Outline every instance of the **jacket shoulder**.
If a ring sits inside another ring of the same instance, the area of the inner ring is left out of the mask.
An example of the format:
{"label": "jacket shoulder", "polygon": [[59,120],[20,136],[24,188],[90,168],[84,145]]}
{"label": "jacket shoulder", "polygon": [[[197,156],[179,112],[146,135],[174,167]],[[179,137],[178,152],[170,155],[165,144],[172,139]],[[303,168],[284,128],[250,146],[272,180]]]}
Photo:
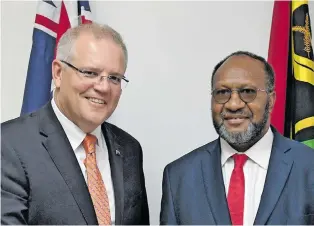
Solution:
{"label": "jacket shoulder", "polygon": [[2,138],[8,136],[8,135],[13,136],[11,135],[18,136],[19,134],[25,136],[29,130],[34,127],[34,122],[35,124],[38,119],[38,112],[34,112],[32,113],[23,115],[7,121],[1,123],[1,136]]}
{"label": "jacket shoulder", "polygon": [[294,140],[284,136],[277,131],[273,126],[272,129],[274,133],[274,146],[278,148],[282,148],[286,149],[284,150],[298,167],[305,168],[310,168],[314,169],[314,163],[313,165],[314,159],[314,149],[310,147],[299,141]]}
{"label": "jacket shoulder", "polygon": [[117,145],[121,147],[125,156],[130,156],[134,157],[136,156],[141,158],[142,159],[143,154],[141,145],[137,139],[136,139],[131,135],[127,132],[117,126],[107,122],[106,122],[102,125],[103,129],[102,129],[104,133],[108,132],[108,138],[110,139],[114,139]]}
{"label": "jacket shoulder", "polygon": [[292,155],[294,162],[303,167],[308,168],[312,168],[314,171],[314,163],[313,165],[314,159],[314,149],[313,149],[306,145],[300,142],[286,138],[285,138],[290,145],[291,149]]}
{"label": "jacket shoulder", "polygon": [[214,150],[212,149],[217,149],[219,146],[219,139],[215,139],[217,140],[212,141],[197,148],[171,162],[164,168],[170,170],[177,169],[175,170],[180,170],[184,168],[194,167],[196,165],[201,163],[199,162],[203,159],[204,155],[209,154],[210,151],[217,151],[219,150]]}
{"label": "jacket shoulder", "polygon": [[130,134],[124,130],[115,125],[111,124],[112,123],[105,122],[103,125],[116,136],[120,139],[126,140],[130,142],[130,141],[135,142],[139,143],[138,142],[137,139]]}

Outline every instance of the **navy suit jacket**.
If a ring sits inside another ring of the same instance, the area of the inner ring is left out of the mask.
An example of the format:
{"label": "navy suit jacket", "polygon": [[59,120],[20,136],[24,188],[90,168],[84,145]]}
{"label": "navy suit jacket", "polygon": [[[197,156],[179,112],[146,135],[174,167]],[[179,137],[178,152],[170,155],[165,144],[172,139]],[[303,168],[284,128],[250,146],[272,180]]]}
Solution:
{"label": "navy suit jacket", "polygon": [[[221,225],[230,225],[231,223],[227,202],[221,167],[221,152],[219,139],[218,139],[191,152],[169,164],[164,168],[160,220],[160,224],[169,224],[208,225],[212,224]],[[287,139],[281,135],[273,128],[274,138],[269,165],[260,203],[254,224],[257,225],[274,224],[278,225],[291,224],[297,225],[314,224],[314,150],[298,142]]]}
{"label": "navy suit jacket", "polygon": [[[1,124],[1,224],[12,224],[69,225],[98,224],[91,198],[87,186],[73,150],[62,127],[53,111],[50,103],[38,111]],[[129,224],[133,225],[142,224],[149,225],[149,215],[142,163],[142,149],[137,140],[127,133],[115,126],[104,122],[102,129],[107,145],[115,198],[115,223],[119,225]]]}

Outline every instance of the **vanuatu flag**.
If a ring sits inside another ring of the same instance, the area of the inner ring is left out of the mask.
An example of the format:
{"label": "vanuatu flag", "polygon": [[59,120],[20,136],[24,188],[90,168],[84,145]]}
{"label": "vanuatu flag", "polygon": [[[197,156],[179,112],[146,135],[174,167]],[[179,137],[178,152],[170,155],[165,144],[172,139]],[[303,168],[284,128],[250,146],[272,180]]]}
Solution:
{"label": "vanuatu flag", "polygon": [[268,56],[269,63],[273,66],[276,76],[276,85],[277,101],[272,116],[272,124],[283,134],[288,137],[304,143],[314,149],[314,62],[312,40],[311,25],[309,11],[308,1],[298,1],[275,1],[274,4],[271,33]]}

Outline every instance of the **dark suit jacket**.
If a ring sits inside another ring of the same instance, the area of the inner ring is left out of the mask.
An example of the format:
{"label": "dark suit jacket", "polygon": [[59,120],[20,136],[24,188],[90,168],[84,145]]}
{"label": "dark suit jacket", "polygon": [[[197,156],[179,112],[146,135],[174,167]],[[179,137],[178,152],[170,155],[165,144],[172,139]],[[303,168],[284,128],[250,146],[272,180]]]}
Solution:
{"label": "dark suit jacket", "polygon": [[[200,225],[207,224],[230,225],[231,221],[227,204],[226,195],[222,173],[220,143],[218,139],[189,153],[175,161],[165,167],[163,178],[163,191],[161,204],[160,221],[161,224],[181,224]],[[314,150],[300,143],[285,138],[278,133],[273,128],[274,136],[274,140],[268,170],[259,208],[254,223],[258,225],[273,224],[279,225],[290,224],[299,225],[314,224]]]}
{"label": "dark suit jacket", "polygon": [[[96,216],[86,183],[72,148],[62,127],[53,111],[51,104],[49,103],[37,112],[6,122],[1,125],[1,224],[68,224],[72,225],[79,224],[98,224]],[[108,149],[115,197],[116,224],[149,224],[149,214],[144,177],[142,165],[142,149],[137,140],[127,133],[115,126],[104,122],[102,129]]]}

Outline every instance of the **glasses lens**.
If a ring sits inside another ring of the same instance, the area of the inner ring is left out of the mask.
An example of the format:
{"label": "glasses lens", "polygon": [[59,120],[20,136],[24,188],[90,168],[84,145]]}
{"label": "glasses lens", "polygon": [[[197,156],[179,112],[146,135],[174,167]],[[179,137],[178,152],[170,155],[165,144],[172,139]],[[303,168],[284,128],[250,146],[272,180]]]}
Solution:
{"label": "glasses lens", "polygon": [[230,99],[231,91],[232,90],[226,89],[216,89],[218,90],[214,90],[213,95],[215,100],[219,103],[225,103]]}
{"label": "glasses lens", "polygon": [[256,97],[257,92],[256,89],[250,88],[244,88],[246,89],[242,89],[239,91],[241,99],[245,102],[252,102]]}

